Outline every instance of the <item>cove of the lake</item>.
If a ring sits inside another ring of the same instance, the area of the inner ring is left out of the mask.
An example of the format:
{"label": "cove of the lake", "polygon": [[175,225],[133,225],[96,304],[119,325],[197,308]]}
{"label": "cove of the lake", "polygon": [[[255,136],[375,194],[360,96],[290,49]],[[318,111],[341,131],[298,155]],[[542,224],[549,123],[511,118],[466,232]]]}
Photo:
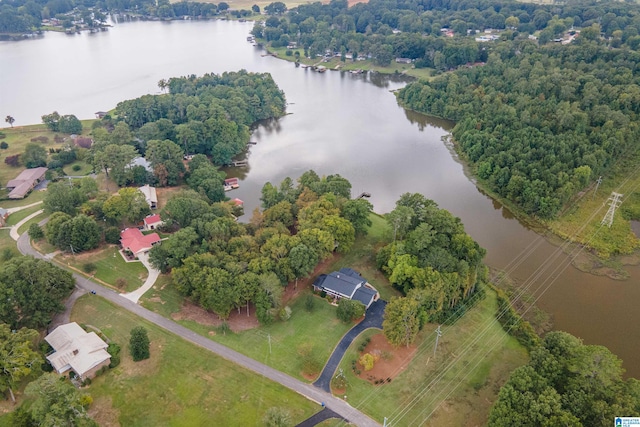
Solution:
{"label": "cove of the lake", "polygon": [[71,35],[48,33],[41,37],[18,42],[0,42],[0,116],[13,115],[16,126],[40,122],[40,117],[55,110],[62,114],[74,114],[80,118],[92,118],[95,112],[110,110],[120,101],[149,93],[160,93],[156,83],[161,79],[176,76],[240,70],[269,72],[285,94],[289,103],[287,117],[258,126],[251,139],[258,142],[247,155],[249,167],[231,171],[241,178],[241,187],[231,195],[245,201],[247,216],[259,205],[260,190],[264,182],[279,183],[286,175],[296,179],[304,170],[313,169],[321,175],[339,173],[353,183],[352,195],[369,192],[376,212],[383,213],[390,211],[398,197],[404,192],[420,192],[462,219],[467,231],[487,250],[486,263],[493,267],[508,270],[512,277],[537,298],[539,307],[551,314],[556,329],[565,330],[582,338],[586,343],[605,345],[623,359],[629,375],[640,378],[640,322],[634,313],[640,298],[640,267],[629,267],[629,280],[617,281],[580,272],[570,265],[566,255],[514,218],[507,209],[479,191],[450,147],[443,141],[448,124],[405,110],[398,105],[392,91],[406,84],[403,80],[374,74],[355,75],[334,71],[321,74],[295,67],[292,63],[266,56],[245,40],[252,23],[217,21],[176,21],[172,22],[118,22],[109,31],[90,34]]}

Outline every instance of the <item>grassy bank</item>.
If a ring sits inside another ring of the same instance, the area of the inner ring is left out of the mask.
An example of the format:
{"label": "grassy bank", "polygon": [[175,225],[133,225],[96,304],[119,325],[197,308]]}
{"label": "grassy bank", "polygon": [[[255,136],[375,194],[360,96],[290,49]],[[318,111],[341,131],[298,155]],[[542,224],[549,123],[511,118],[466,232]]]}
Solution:
{"label": "grassy bank", "polygon": [[340,366],[346,374],[348,384],[346,392],[349,403],[379,420],[386,416],[393,426],[431,425],[436,426],[485,425],[491,407],[497,396],[499,389],[509,377],[511,371],[527,362],[527,353],[514,338],[508,336],[495,319],[496,304],[495,293],[488,292],[487,297],[455,324],[443,327],[443,335],[439,340],[437,353],[434,359],[435,329],[437,325],[429,324],[420,333],[416,342],[418,348],[412,360],[403,361],[401,365],[406,367],[403,372],[390,382],[378,386],[356,376],[351,368],[351,362],[359,357],[358,346],[362,339],[356,339],[347,352]]}
{"label": "grassy bank", "polygon": [[[293,421],[300,422],[318,410],[318,406],[292,391],[214,355],[175,336],[96,296],[88,295],[79,299],[73,309],[72,320],[81,323],[90,324],[100,329],[108,338],[122,345],[122,364],[117,368],[94,380],[87,391],[95,398],[91,413],[100,425],[146,426],[153,425],[207,425],[214,421],[215,425],[260,425],[265,412],[273,406],[288,408]],[[145,361],[134,363],[129,355],[128,344],[131,328],[139,324],[147,328],[151,342],[151,358]]]}
{"label": "grassy bank", "polygon": [[[304,48],[291,49],[300,53],[299,60],[301,64],[310,65],[321,65],[330,70],[334,70],[338,65],[340,70],[348,71],[353,70],[375,71],[384,74],[402,74],[418,78],[430,78],[435,70],[427,68],[413,68],[411,64],[401,64],[394,61],[387,66],[379,66],[374,64],[371,60],[355,61],[347,59],[344,63],[339,57],[334,57],[325,63],[322,57],[310,58],[303,57]],[[287,47],[276,48],[264,45],[268,52],[277,55],[278,58],[293,62],[297,61],[294,55],[286,56]]]}

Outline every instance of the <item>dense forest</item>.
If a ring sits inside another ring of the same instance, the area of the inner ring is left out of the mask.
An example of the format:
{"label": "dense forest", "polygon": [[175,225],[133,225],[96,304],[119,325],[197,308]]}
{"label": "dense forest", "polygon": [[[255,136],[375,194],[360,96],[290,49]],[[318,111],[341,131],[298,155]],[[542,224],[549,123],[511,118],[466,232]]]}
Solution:
{"label": "dense forest", "polygon": [[[97,124],[92,133],[94,140],[91,151],[94,166],[99,170],[103,170],[119,185],[153,183],[161,186],[176,185],[184,174],[183,156],[187,155],[202,154],[209,156],[215,165],[219,166],[230,162],[233,156],[245,149],[249,140],[249,126],[260,120],[279,117],[284,114],[286,106],[284,93],[279,89],[269,74],[242,72],[228,72],[221,75],[209,74],[200,77],[192,76],[161,80],[158,85],[169,93],[159,95],[145,95],[139,98],[120,102],[112,115],[107,115]],[[132,164],[133,158],[145,156],[151,170],[140,164]],[[224,176],[219,174],[218,179],[221,189]]]}
{"label": "dense forest", "polygon": [[622,361],[603,346],[585,345],[577,338],[563,332],[550,332],[539,346],[530,353],[531,359],[528,364],[515,370],[508,381],[500,391],[498,400],[490,413],[488,425],[493,427],[520,426],[608,426],[613,424],[615,417],[636,416],[640,411],[640,383],[635,379],[622,380]]}
{"label": "dense forest", "polygon": [[377,265],[388,277],[390,282],[409,298],[417,301],[427,320],[434,322],[443,322],[457,318],[465,311],[459,308],[470,300],[477,292],[479,283],[487,280],[487,270],[482,262],[485,252],[465,231],[460,219],[443,209],[439,208],[437,204],[421,195],[404,193],[397,202],[395,209],[385,216],[393,232],[394,241],[380,249],[377,255]]}
{"label": "dense forest", "polygon": [[355,240],[356,231],[364,232],[369,221],[372,205],[364,199],[350,199],[351,183],[337,174],[320,178],[314,171],[307,171],[299,178],[297,186],[289,177],[277,186],[268,183],[263,187],[262,200],[263,211],[256,211],[248,224],[238,223],[226,212],[211,207],[192,191],[180,193],[171,198],[162,212],[162,218],[180,228],[169,239],[150,251],[150,261],[164,272],[171,271],[172,281],[179,291],[206,309],[214,312],[225,320],[231,311],[254,303],[258,319],[263,323],[268,323],[280,314],[283,285],[309,275],[320,261],[328,258],[334,251],[347,252]]}
{"label": "dense forest", "polygon": [[544,218],[553,217],[561,207],[595,178],[607,172],[616,161],[635,152],[639,133],[640,92],[639,53],[626,49],[609,49],[596,38],[590,40],[583,31],[579,41],[568,46],[555,45],[540,47],[529,41],[519,41],[499,46],[494,50],[485,66],[462,69],[439,77],[430,82],[422,81],[409,84],[398,93],[399,101],[409,108],[457,121],[452,133],[458,147],[475,168],[478,177],[500,195],[514,202],[526,212]]}

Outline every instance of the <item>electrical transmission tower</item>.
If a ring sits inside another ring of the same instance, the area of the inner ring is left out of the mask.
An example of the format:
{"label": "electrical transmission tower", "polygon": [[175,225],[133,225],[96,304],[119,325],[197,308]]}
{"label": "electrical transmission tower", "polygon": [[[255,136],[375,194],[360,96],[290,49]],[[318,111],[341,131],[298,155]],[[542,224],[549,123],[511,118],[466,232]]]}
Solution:
{"label": "electrical transmission tower", "polygon": [[602,225],[606,225],[610,228],[613,222],[615,210],[620,205],[623,194],[612,192],[612,193],[608,200],[609,202],[609,208],[602,221],[601,222]]}

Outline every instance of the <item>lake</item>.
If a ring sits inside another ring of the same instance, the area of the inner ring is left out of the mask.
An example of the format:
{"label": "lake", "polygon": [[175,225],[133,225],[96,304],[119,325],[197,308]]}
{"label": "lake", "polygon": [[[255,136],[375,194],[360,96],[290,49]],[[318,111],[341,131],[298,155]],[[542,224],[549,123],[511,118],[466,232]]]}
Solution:
{"label": "lake", "polygon": [[355,75],[332,71],[321,74],[295,67],[293,63],[261,56],[263,52],[245,40],[253,24],[221,21],[176,21],[172,22],[129,22],[118,24],[108,31],[91,34],[71,35],[50,32],[39,38],[16,42],[0,42],[0,116],[12,115],[16,119],[15,126],[38,123],[41,116],[56,110],[61,114],[74,114],[80,118],[93,118],[95,112],[110,110],[120,101],[149,93],[160,93],[157,83],[161,78],[245,69],[258,72],[269,72],[286,95],[289,104],[287,117],[259,125],[251,138],[258,143],[247,154],[249,168],[229,170],[230,175],[241,177],[241,187],[228,195],[244,200],[247,217],[258,206],[261,186],[268,180],[277,185],[286,175],[295,178],[310,168],[322,175],[339,173],[351,181],[354,196],[367,191],[377,213],[389,212],[402,192],[420,192],[461,218],[467,230],[487,251],[486,262],[493,267],[504,269],[536,298],[540,307],[552,315],[556,329],[568,331],[584,339],[586,343],[605,345],[624,360],[624,365],[630,375],[640,378],[640,339],[634,305],[640,300],[640,267],[630,268],[631,278],[625,281],[616,281],[583,273],[569,265],[569,257],[514,218],[509,211],[477,189],[450,146],[443,141],[450,123],[426,117],[399,107],[392,92],[406,84],[402,79],[372,74]]}

